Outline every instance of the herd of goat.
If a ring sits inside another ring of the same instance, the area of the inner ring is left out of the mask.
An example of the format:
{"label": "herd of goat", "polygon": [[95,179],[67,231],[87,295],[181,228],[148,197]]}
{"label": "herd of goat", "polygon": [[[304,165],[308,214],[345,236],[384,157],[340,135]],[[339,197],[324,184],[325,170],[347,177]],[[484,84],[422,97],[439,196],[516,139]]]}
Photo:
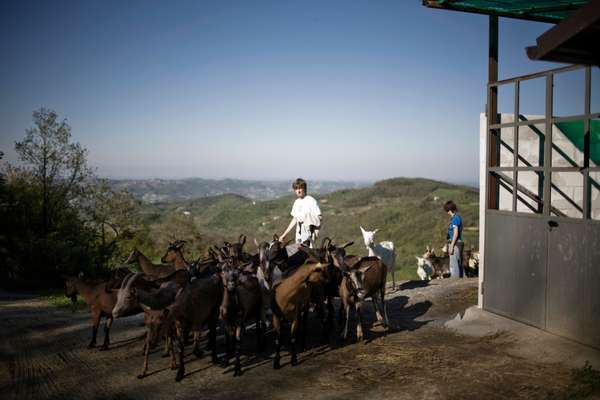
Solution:
{"label": "herd of goat", "polygon": [[[247,238],[242,234],[237,242],[211,247],[206,258],[188,264],[183,253],[184,240],[171,243],[161,260],[162,264],[155,264],[137,249],[132,251],[125,263],[135,264],[144,272],[134,272],[126,267],[115,268],[108,281],[95,284],[86,283],[81,277],[66,277],[66,295],[74,300],[78,293],[89,306],[92,316],[92,338],[88,347],[95,347],[100,320],[105,317],[104,340],[101,350],[107,349],[110,343],[109,335],[113,318],[122,318],[143,312],[146,331],[143,368],[138,378],[147,376],[150,350],[156,347],[160,339],[165,339],[164,356],[171,356],[171,369],[177,369],[176,382],[184,377],[184,347],[193,333],[193,354],[199,357],[203,354],[200,344],[201,332],[208,328],[207,350],[211,352],[212,362],[227,366],[234,356],[234,377],[242,374],[240,358],[245,329],[254,322],[258,351],[264,350],[264,333],[270,324],[275,336],[274,369],[280,368],[281,332],[283,322],[290,322],[290,349],[292,366],[298,363],[297,354],[305,349],[309,310],[314,310],[322,323],[324,338],[328,338],[334,323],[334,297],[340,297],[339,319],[344,322],[342,337],[347,339],[351,312],[354,308],[357,318],[356,335],[358,341],[363,339],[361,308],[365,299],[371,298],[378,319],[385,328],[389,327],[385,302],[386,280],[389,267],[377,256],[358,257],[346,254],[346,250],[353,242],[337,245],[328,238],[323,239],[320,247],[314,248],[282,242],[275,234],[271,242],[255,243],[257,251],[254,255],[243,250]],[[220,361],[217,356],[217,327],[221,325],[225,339],[225,355]]]}

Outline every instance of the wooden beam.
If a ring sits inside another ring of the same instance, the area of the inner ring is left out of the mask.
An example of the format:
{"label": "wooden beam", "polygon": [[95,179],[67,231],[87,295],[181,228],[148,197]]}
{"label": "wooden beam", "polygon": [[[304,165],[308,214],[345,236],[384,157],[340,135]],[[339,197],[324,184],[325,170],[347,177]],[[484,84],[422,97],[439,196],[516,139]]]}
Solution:
{"label": "wooden beam", "polygon": [[600,47],[598,37],[600,33],[600,0],[591,0],[569,17],[545,32],[535,40],[538,45],[525,48],[529,59],[536,60],[556,61],[583,64],[591,64],[600,65]]}
{"label": "wooden beam", "polygon": [[[488,143],[486,167],[493,167],[498,165],[498,153],[497,149],[499,144],[497,135],[492,135],[488,126],[498,123],[498,109],[497,105],[498,89],[495,85],[491,87],[488,84],[487,112],[487,135]],[[498,81],[498,16],[489,16],[488,65],[488,83],[494,83]],[[488,209],[498,209],[499,196],[498,179],[495,175],[487,174],[487,205]]]}

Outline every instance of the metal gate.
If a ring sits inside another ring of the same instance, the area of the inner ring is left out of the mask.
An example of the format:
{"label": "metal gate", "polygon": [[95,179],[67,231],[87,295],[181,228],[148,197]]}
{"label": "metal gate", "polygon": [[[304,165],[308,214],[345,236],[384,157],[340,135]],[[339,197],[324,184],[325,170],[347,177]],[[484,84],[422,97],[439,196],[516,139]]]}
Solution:
{"label": "metal gate", "polygon": [[[598,72],[589,67],[571,66],[488,84],[486,194],[483,308],[595,347],[600,348],[600,109],[592,110],[592,73]],[[581,109],[564,111],[557,106],[561,82],[579,82],[581,86]],[[543,96],[536,102],[526,90],[534,84],[542,88]],[[498,102],[498,93],[508,93],[509,102]],[[502,108],[511,107],[510,113],[498,108]]]}

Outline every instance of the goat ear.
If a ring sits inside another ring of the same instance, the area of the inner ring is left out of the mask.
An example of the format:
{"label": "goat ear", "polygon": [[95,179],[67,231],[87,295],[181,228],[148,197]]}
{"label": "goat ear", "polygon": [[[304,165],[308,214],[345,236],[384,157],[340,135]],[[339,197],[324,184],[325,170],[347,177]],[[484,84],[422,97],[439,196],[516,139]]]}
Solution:
{"label": "goat ear", "polygon": [[379,230],[380,229],[376,229],[371,233],[373,234],[377,233]]}
{"label": "goat ear", "polygon": [[273,241],[279,241],[279,236],[276,234],[274,234],[273,237]]}
{"label": "goat ear", "polygon": [[361,225],[360,227],[361,231],[363,234],[367,232],[365,230]]}
{"label": "goat ear", "polygon": [[368,265],[368,266],[360,268],[359,271],[363,274],[369,270],[372,266],[373,265]]}
{"label": "goat ear", "polygon": [[181,240],[177,242],[176,247],[178,249],[180,249],[185,245],[186,241],[182,240]]}
{"label": "goat ear", "polygon": [[242,245],[244,245],[246,241],[246,235],[242,234],[243,235],[240,235],[239,239],[239,243]]}
{"label": "goat ear", "polygon": [[253,240],[256,247],[259,247],[259,244],[256,238],[253,239]]}
{"label": "goat ear", "polygon": [[343,245],[339,247],[344,248],[345,248],[350,246],[354,244],[354,242],[352,241],[350,241],[346,243]]}
{"label": "goat ear", "polygon": [[290,239],[286,241],[283,245],[284,248],[291,244],[293,241],[293,239]]}

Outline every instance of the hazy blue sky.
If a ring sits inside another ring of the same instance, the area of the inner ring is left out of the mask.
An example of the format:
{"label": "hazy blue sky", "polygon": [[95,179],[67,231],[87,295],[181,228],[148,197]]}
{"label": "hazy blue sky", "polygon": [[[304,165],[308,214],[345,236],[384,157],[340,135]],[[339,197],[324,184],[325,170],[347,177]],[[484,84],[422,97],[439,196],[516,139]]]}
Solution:
{"label": "hazy blue sky", "polygon": [[[104,177],[180,177],[290,179],[300,176],[313,179],[372,180],[397,176],[422,176],[458,182],[477,182],[479,114],[485,107],[488,17],[423,8],[420,0],[373,1],[275,1],[114,1],[3,1],[0,5],[0,149],[14,162],[14,144],[31,124],[31,111],[42,106],[54,109],[72,125],[74,139],[89,149],[89,160]],[[507,77],[545,69],[553,64],[529,62],[523,49],[550,25],[500,19],[500,76]]]}

